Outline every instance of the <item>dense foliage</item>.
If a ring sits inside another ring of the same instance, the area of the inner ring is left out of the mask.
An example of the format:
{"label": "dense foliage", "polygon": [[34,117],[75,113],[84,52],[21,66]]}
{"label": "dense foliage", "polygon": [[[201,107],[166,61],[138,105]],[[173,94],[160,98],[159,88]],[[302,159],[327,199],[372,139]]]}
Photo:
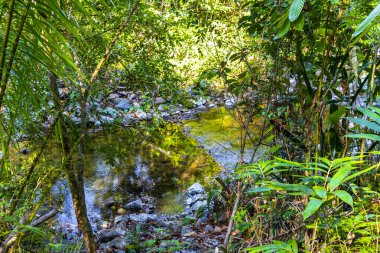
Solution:
{"label": "dense foliage", "polygon": [[[248,162],[243,159],[234,174],[225,180],[218,180],[222,187],[213,194],[216,217],[224,210],[230,218],[224,251],[273,252],[376,252],[379,247],[379,178],[380,104],[379,58],[380,54],[380,5],[374,0],[357,1],[343,0],[298,0],[288,1],[266,0],[231,1],[215,0],[162,1],[148,0],[125,1],[88,0],[54,1],[0,0],[0,116],[1,120],[0,135],[1,146],[0,159],[0,253],[17,249],[30,231],[40,233],[42,220],[35,217],[40,211],[53,209],[46,220],[58,211],[50,196],[50,188],[60,176],[68,179],[76,206],[76,215],[88,252],[94,252],[95,245],[84,202],[83,181],[84,154],[91,103],[118,87],[141,93],[153,104],[156,97],[166,97],[174,103],[189,104],[189,90],[201,97],[215,93],[237,103],[232,112],[241,129],[241,157],[249,144],[268,147],[268,153],[258,159],[254,154]],[[49,154],[49,145],[58,145],[61,155],[59,164],[46,166],[45,161]],[[260,135],[253,135],[249,126],[255,118],[261,121]],[[32,151],[25,159],[17,154]]]}

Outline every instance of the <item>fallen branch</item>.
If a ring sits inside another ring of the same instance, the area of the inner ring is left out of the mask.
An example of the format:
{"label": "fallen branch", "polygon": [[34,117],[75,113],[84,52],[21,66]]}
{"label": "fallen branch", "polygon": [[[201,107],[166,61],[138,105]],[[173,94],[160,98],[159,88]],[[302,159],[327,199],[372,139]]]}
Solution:
{"label": "fallen branch", "polygon": [[[20,226],[16,226],[13,230],[8,236],[2,244],[0,248],[0,253],[4,253],[8,252],[9,248],[14,244],[19,237],[19,234],[22,232],[18,230]],[[37,219],[33,221],[29,224],[30,226],[35,227],[43,223],[53,217],[58,213],[58,209],[54,209]],[[29,213],[21,219],[20,224],[22,226],[26,224],[28,219],[29,219],[30,213]]]}

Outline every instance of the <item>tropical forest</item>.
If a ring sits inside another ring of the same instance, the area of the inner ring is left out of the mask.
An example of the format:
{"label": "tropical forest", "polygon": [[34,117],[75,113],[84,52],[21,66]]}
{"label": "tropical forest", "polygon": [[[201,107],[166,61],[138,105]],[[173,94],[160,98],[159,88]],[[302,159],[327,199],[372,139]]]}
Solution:
{"label": "tropical forest", "polygon": [[184,253],[227,253],[380,252],[380,2],[376,0],[0,0],[0,253],[54,252],[81,253],[145,253],[161,252]]}

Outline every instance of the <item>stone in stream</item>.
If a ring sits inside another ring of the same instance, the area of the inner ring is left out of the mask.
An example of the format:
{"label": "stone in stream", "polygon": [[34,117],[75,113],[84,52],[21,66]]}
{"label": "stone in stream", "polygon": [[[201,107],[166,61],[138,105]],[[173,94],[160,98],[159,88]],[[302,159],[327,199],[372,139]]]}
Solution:
{"label": "stone in stream", "polygon": [[124,237],[120,237],[113,239],[113,240],[106,243],[101,243],[99,247],[100,252],[127,252],[124,250],[128,247],[127,246],[131,244],[131,240],[127,237],[123,236]]}
{"label": "stone in stream", "polygon": [[127,110],[131,108],[131,106],[128,99],[122,98],[116,98],[115,101],[116,104],[115,107],[116,108],[120,110]]}
{"label": "stone in stream", "polygon": [[155,221],[157,220],[157,214],[150,214],[144,213],[141,213],[137,214],[130,214],[130,220],[137,223],[145,223]]}
{"label": "stone in stream", "polygon": [[225,107],[228,109],[232,109],[234,108],[236,104],[236,100],[233,98],[230,98],[226,99],[225,103]]}
{"label": "stone in stream", "polygon": [[147,113],[146,113],[140,109],[139,109],[135,112],[134,117],[137,119],[142,120],[146,120],[148,118]]}
{"label": "stone in stream", "polygon": [[141,199],[137,199],[131,202],[126,205],[125,204],[125,209],[129,211],[135,212],[139,212],[139,211],[143,210],[143,206],[144,204]]}
{"label": "stone in stream", "polygon": [[97,233],[98,235],[98,239],[96,240],[100,243],[103,243],[111,241],[117,237],[120,237],[125,235],[126,233],[123,229],[117,228],[113,229],[105,229],[101,230]]}
{"label": "stone in stream", "polygon": [[204,214],[206,214],[211,210],[206,210],[208,209],[207,202],[207,196],[204,187],[198,183],[195,183],[191,186],[190,186],[186,192],[185,205],[185,209],[182,215],[194,219],[198,211],[198,209],[203,208],[204,210]]}
{"label": "stone in stream", "polygon": [[129,222],[129,221],[137,223],[145,223],[150,222],[157,221],[158,217],[157,214],[139,213],[137,214],[132,214],[122,215],[116,216],[114,220],[115,224],[117,224],[121,222]]}

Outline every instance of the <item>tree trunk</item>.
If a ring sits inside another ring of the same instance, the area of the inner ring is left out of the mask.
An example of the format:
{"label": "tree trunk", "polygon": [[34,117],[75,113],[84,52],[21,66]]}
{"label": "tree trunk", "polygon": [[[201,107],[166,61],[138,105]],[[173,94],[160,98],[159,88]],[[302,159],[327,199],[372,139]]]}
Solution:
{"label": "tree trunk", "polygon": [[[83,159],[80,159],[78,166],[74,166],[73,162],[70,157],[65,164],[65,168],[68,175],[68,178],[73,201],[73,205],[79,229],[82,233],[84,238],[86,248],[86,252],[91,253],[96,252],[96,246],[94,237],[90,222],[87,216],[87,211],[85,199],[84,188],[84,182],[83,167],[84,169]],[[60,119],[61,135],[63,148],[63,153],[66,158],[70,152],[71,148],[69,134],[62,115],[61,115]],[[57,79],[54,74],[50,74],[50,86],[53,95],[55,106],[59,108],[62,106],[59,100],[59,95],[58,90]],[[80,156],[83,155],[83,151],[84,150],[80,149]]]}

